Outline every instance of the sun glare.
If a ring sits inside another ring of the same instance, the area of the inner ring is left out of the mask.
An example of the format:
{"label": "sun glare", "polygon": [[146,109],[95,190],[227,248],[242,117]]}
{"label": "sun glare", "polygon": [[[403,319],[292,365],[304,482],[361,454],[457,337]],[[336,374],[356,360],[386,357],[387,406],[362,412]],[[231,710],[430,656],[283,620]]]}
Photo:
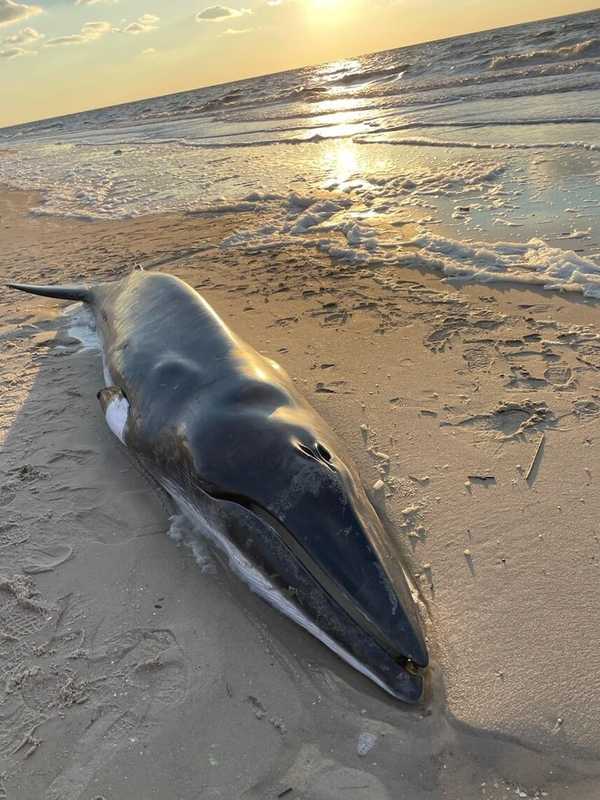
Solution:
{"label": "sun glare", "polygon": [[342,182],[347,180],[359,170],[359,163],[356,146],[348,145],[343,145],[338,148],[336,155],[336,171],[338,180]]}
{"label": "sun glare", "polygon": [[310,0],[312,6],[317,8],[321,10],[333,10],[337,7],[341,5],[341,0]]}
{"label": "sun glare", "polygon": [[360,172],[359,150],[357,146],[346,142],[340,143],[332,143],[332,145],[324,149],[321,163],[325,175],[330,180],[334,180],[336,184],[342,185],[352,178],[357,177]]}

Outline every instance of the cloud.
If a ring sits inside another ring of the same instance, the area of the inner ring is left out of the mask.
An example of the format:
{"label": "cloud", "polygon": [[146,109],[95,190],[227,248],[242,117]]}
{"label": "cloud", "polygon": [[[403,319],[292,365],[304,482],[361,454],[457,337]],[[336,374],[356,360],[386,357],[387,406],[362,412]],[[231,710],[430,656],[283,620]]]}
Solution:
{"label": "cloud", "polygon": [[239,35],[246,34],[252,31],[253,29],[252,28],[236,29],[229,28],[224,31],[222,35]]}
{"label": "cloud", "polygon": [[136,21],[128,24],[123,29],[124,32],[129,34],[136,35],[149,32],[158,29],[156,24],[161,19],[157,16],[152,14],[144,14]]}
{"label": "cloud", "polygon": [[3,44],[19,45],[28,44],[43,38],[45,36],[31,27],[26,27],[17,33],[5,38]]}
{"label": "cloud", "polygon": [[197,13],[195,18],[197,22],[219,22],[248,14],[252,14],[252,10],[247,8],[235,9],[224,6],[216,5],[208,7]]}
{"label": "cloud", "polygon": [[17,3],[12,0],[0,0],[0,27],[10,25],[36,15],[43,13],[43,9],[38,6]]}
{"label": "cloud", "polygon": [[141,55],[152,55],[156,53],[158,51],[154,48],[145,48],[141,53]]}
{"label": "cloud", "polygon": [[99,4],[108,5],[112,5],[116,4],[119,0],[75,0],[75,5],[79,6],[84,5],[95,5]]}
{"label": "cloud", "polygon": [[25,50],[19,47],[11,47],[13,48],[0,49],[0,58],[7,59],[12,59],[21,56],[31,54],[30,51]]}
{"label": "cloud", "polygon": [[95,22],[91,22],[85,23],[81,29],[81,34],[88,39],[96,39],[112,31],[113,29],[111,24],[105,21],[97,21]]}
{"label": "cloud", "polygon": [[94,21],[83,24],[79,34],[66,35],[47,40],[45,43],[45,47],[80,45],[98,39],[106,34],[117,30],[109,22],[103,21]]}
{"label": "cloud", "polygon": [[63,46],[82,44],[90,40],[84,36],[79,34],[75,34],[71,35],[65,35],[47,40],[45,44],[46,47]]}
{"label": "cloud", "polygon": [[152,14],[145,14],[139,17],[137,21],[130,23],[123,28],[115,27],[110,23],[106,21],[94,21],[85,23],[81,28],[79,33],[60,36],[50,39],[45,42],[45,46],[50,47],[60,46],[81,45],[98,39],[112,32],[116,33],[121,31],[131,34],[137,34],[149,32],[157,29],[157,23],[160,18]]}
{"label": "cloud", "polygon": [[125,33],[136,35],[142,33],[149,31],[148,27],[139,22],[134,22],[129,24],[123,29]]}

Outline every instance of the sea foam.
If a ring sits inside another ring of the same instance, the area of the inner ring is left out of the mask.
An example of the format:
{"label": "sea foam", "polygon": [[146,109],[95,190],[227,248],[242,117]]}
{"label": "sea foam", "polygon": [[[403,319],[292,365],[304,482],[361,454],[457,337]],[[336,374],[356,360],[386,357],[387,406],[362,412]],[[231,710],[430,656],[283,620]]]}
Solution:
{"label": "sea foam", "polygon": [[[600,232],[597,225],[600,172],[600,39],[592,34],[600,25],[600,10],[546,22],[535,22],[187,92],[0,130],[0,183],[41,194],[36,214],[108,220],[171,212],[241,216],[240,226],[221,245],[249,252],[276,252],[292,246],[327,254],[332,260],[356,266],[413,263],[456,280],[511,280],[596,296],[596,255],[600,250]],[[518,230],[521,251],[513,258],[500,248],[507,229]]]}

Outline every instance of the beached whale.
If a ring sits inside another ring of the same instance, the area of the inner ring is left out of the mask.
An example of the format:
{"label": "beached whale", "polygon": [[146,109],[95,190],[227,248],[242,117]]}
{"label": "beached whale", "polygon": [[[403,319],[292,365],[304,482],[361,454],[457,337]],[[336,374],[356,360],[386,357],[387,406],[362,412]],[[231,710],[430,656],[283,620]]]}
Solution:
{"label": "beached whale", "polygon": [[11,284],[12,288],[50,297],[82,301],[92,308],[102,345],[105,386],[98,394],[109,427],[180,507],[227,555],[231,565],[253,589],[391,694],[408,703],[421,698],[428,656],[409,580],[362,485],[356,469],[349,459],[340,457],[341,448],[328,426],[300,395],[283,369],[238,338],[195,290],[174,276],[137,271],[119,281],[90,287],[60,287]]}

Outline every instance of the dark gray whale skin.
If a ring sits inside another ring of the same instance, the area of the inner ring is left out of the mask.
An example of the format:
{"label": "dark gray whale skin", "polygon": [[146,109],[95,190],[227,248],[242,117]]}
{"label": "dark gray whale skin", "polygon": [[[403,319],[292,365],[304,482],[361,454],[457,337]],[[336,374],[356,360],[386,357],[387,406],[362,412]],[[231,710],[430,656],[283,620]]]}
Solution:
{"label": "dark gray whale skin", "polygon": [[341,446],[325,422],[298,393],[288,375],[278,366],[238,338],[194,289],[171,275],[138,271],[118,281],[90,287],[40,287],[12,284],[13,288],[47,296],[86,302],[92,308],[103,346],[105,373],[112,386],[98,393],[104,409],[114,396],[125,397],[129,406],[123,441],[165,489],[221,532],[297,608],[340,647],[366,668],[385,689],[402,701],[412,703],[420,701],[428,655],[415,606],[405,573],[351,461],[340,456]]}

